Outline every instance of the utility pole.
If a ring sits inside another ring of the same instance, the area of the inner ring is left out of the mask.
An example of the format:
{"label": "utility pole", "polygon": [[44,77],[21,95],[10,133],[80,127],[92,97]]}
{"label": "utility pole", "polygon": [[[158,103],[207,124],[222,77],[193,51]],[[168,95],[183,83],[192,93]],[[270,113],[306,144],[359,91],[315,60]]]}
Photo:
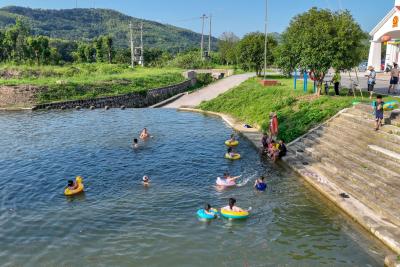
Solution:
{"label": "utility pole", "polygon": [[75,8],[78,8],[78,0],[75,0]]}
{"label": "utility pole", "polygon": [[205,14],[203,14],[201,18],[202,20],[202,26],[201,41],[201,59],[205,58],[204,57],[204,27],[205,19],[207,18]]}
{"label": "utility pole", "polygon": [[131,67],[134,68],[134,52],[133,39],[133,35],[132,22],[129,23],[130,35],[130,39],[131,55]]}
{"label": "utility pole", "polygon": [[267,62],[267,47],[268,43],[267,34],[268,30],[267,26],[268,18],[268,0],[265,1],[266,6],[265,15],[265,43],[264,60],[264,80],[266,80],[266,76]]}
{"label": "utility pole", "polygon": [[141,52],[140,61],[142,66],[144,66],[144,53],[143,38],[143,22],[141,22],[141,26],[140,27],[141,31],[140,40],[141,38],[141,43],[140,48],[141,46]]}
{"label": "utility pole", "polygon": [[209,36],[208,51],[208,56],[212,55],[211,54],[211,47],[212,31],[212,14],[210,14],[209,19]]}

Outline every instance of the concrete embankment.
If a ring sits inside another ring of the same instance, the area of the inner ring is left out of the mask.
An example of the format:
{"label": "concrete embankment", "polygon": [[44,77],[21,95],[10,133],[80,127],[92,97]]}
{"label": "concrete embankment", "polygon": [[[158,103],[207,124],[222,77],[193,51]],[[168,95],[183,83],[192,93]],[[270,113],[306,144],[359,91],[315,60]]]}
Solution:
{"label": "concrete embankment", "polygon": [[[387,116],[386,122],[394,125],[386,125],[378,132],[373,131],[373,121],[369,106],[360,105],[353,108],[345,109],[326,122],[315,128],[305,135],[288,144],[288,155],[282,162],[294,170],[310,184],[362,226],[396,253],[400,254],[400,139],[400,128],[395,126],[400,122],[398,116]],[[234,118],[228,115],[188,108],[179,108],[178,110],[204,113],[219,116],[234,129],[240,132],[252,142],[257,148],[261,148],[260,140],[262,134],[256,129],[250,129],[246,128]],[[399,266],[398,257],[390,254],[385,260],[386,266]]]}

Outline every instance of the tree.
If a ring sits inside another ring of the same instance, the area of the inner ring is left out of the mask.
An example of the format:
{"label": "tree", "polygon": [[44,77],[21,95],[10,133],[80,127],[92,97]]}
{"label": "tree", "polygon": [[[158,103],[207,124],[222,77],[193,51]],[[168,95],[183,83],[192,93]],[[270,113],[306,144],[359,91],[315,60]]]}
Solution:
{"label": "tree", "polygon": [[90,44],[86,44],[84,48],[84,53],[86,61],[87,62],[91,63],[96,61],[96,49]]}
{"label": "tree", "polygon": [[[239,62],[244,70],[255,70],[257,75],[260,75],[264,65],[265,36],[263,33],[262,33],[257,32],[253,33],[250,33],[244,36],[244,38],[239,42],[238,47]],[[268,35],[267,58],[267,65],[270,65],[274,63],[274,52],[273,52],[277,45],[277,42],[272,36]]]}
{"label": "tree", "polygon": [[36,64],[45,63],[49,62],[50,57],[51,55],[51,51],[49,45],[49,38],[48,38],[44,36],[38,36],[34,37],[29,37],[27,38],[27,42],[29,49],[33,55],[35,60],[36,60]]}
{"label": "tree", "polygon": [[96,62],[102,62],[104,61],[104,57],[103,38],[102,36],[99,37],[94,39],[93,44],[94,44],[95,52],[95,56]]}
{"label": "tree", "polygon": [[113,50],[113,41],[112,37],[108,36],[104,36],[106,37],[103,37],[103,42],[107,52],[108,57],[108,61],[111,65],[112,62],[112,59],[114,51]]}
{"label": "tree", "polygon": [[332,12],[329,10],[313,8],[307,12],[299,15],[294,18],[285,32],[282,37],[282,43],[278,50],[278,57],[277,64],[288,73],[298,68],[304,71],[310,71],[313,73],[318,86],[317,94],[320,95],[323,81],[329,68],[334,67],[337,71],[350,69],[360,63],[362,59],[362,39],[366,38],[364,33],[348,11],[342,12]]}
{"label": "tree", "polygon": [[218,50],[220,54],[221,63],[224,64],[229,65],[233,65],[237,64],[237,45],[240,39],[234,33],[230,32],[224,32],[220,37],[218,43]]}

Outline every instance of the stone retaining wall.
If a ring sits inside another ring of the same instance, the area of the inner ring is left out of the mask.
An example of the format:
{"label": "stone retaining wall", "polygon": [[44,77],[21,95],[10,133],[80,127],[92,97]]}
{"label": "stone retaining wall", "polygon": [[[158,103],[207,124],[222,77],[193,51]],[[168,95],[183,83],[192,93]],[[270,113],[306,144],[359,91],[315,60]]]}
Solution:
{"label": "stone retaining wall", "polygon": [[193,80],[188,80],[181,83],[161,88],[153,89],[150,90],[145,93],[131,93],[119,96],[105,97],[83,100],[77,100],[61,102],[57,102],[37,105],[33,107],[34,110],[43,109],[70,109],[78,107],[83,108],[102,108],[106,107],[113,108],[118,108],[122,107],[131,108],[141,108],[150,106],[169,98],[177,94],[185,92],[192,84]]}

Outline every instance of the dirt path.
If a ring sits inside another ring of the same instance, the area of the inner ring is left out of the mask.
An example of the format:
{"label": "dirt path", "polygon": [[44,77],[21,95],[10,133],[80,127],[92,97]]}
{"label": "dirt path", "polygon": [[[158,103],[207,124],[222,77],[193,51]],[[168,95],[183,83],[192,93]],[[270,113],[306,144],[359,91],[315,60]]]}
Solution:
{"label": "dirt path", "polygon": [[164,108],[169,108],[190,107],[194,107],[198,106],[201,102],[206,100],[210,100],[225,92],[234,87],[240,84],[249,78],[254,76],[254,74],[244,74],[234,75],[223,79],[212,84],[202,89],[190,94],[183,96],[171,103],[167,104]]}

